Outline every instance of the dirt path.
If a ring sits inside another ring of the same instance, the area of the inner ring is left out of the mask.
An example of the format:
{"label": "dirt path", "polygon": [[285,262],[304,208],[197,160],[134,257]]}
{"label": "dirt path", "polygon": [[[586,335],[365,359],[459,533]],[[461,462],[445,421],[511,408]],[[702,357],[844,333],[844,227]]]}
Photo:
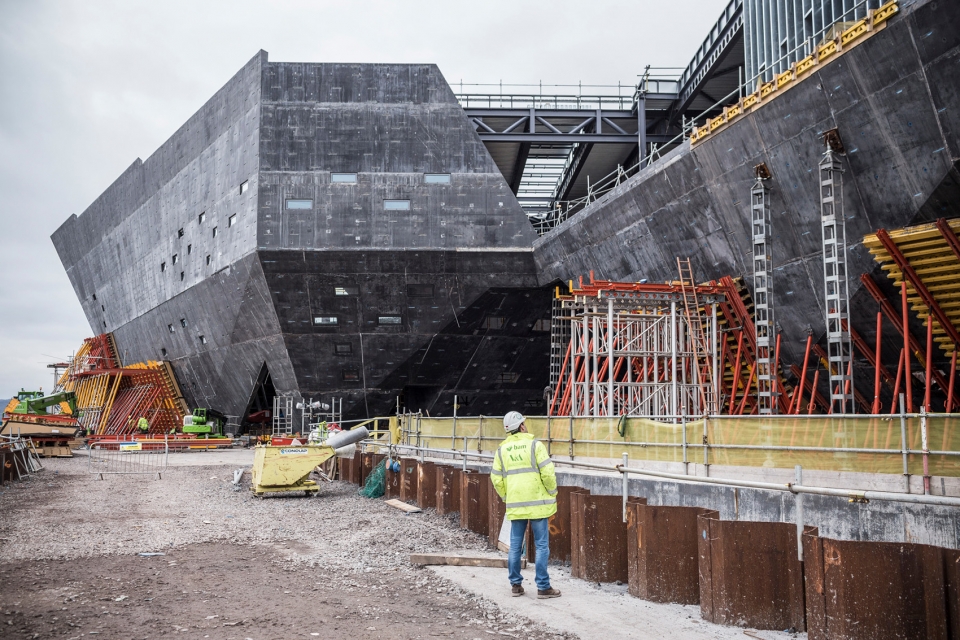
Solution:
{"label": "dirt path", "polygon": [[[84,459],[47,461],[47,469],[30,481],[4,486],[0,500],[0,638],[155,638],[163,636],[246,640],[301,638],[445,638],[469,640],[494,637],[575,638],[514,614],[504,614],[496,605],[432,573],[409,565],[409,553],[486,549],[485,539],[456,527],[451,519],[428,512],[409,516],[356,494],[356,487],[341,483],[325,484],[319,498],[253,498],[248,490],[232,490],[233,457],[226,466],[183,466],[170,469],[159,481],[123,475],[95,481],[86,471]],[[141,558],[141,551],[165,555]]]}

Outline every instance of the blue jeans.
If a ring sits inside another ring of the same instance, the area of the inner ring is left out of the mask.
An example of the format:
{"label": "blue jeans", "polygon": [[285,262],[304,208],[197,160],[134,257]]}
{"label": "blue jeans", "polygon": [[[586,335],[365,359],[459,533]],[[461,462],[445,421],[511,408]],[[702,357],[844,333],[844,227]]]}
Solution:
{"label": "blue jeans", "polygon": [[520,585],[523,580],[520,570],[521,566],[521,557],[526,529],[529,521],[533,533],[536,556],[536,576],[535,581],[538,590],[547,590],[551,588],[547,567],[549,560],[549,518],[528,520],[511,520],[510,546],[508,563],[509,575],[509,582],[513,585]]}

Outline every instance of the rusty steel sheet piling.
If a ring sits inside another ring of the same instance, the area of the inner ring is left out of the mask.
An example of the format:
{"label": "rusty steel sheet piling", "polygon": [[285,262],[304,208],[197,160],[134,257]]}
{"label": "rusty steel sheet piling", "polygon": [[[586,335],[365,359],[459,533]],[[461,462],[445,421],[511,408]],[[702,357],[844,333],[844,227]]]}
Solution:
{"label": "rusty steel sheet piling", "polygon": [[960,550],[954,549],[943,549],[944,563],[945,585],[949,626],[949,637],[953,640],[960,639]]}
{"label": "rusty steel sheet piling", "polygon": [[401,474],[399,471],[394,472],[390,464],[385,470],[385,499],[400,499]]}
{"label": "rusty steel sheet piling", "polygon": [[[956,624],[951,634],[951,618],[946,558],[951,554],[960,556],[960,552],[921,544],[861,541],[842,541],[818,537],[818,530],[809,526],[803,535],[808,636],[810,640],[831,640],[924,638],[942,640],[958,638]],[[954,613],[959,605],[955,587],[952,601]]]}
{"label": "rusty steel sheet piling", "polygon": [[371,452],[361,453],[361,481],[359,482],[360,486],[363,486],[367,478],[373,470],[374,464],[374,454]]}
{"label": "rusty steel sheet piling", "polygon": [[419,473],[419,463],[416,459],[410,458],[402,458],[399,460],[400,468],[400,500],[404,502],[415,502],[417,498],[417,492]]}
{"label": "rusty steel sheet piling", "polygon": [[437,513],[443,515],[453,513],[458,513],[460,509],[460,482],[461,470],[456,467],[445,465],[437,465],[436,470],[436,485],[437,489],[436,506]]}
{"label": "rusty steel sheet piling", "polygon": [[338,462],[338,466],[339,480],[346,482],[354,482],[354,457],[349,458],[337,458]]}
{"label": "rusty steel sheet piling", "polygon": [[436,488],[437,475],[436,470],[437,465],[432,462],[423,461],[418,464],[418,476],[416,498],[417,504],[421,509],[432,508],[436,508],[437,493]]}
{"label": "rusty steel sheet piling", "polygon": [[652,602],[687,604],[700,604],[698,521],[700,514],[719,518],[717,511],[696,507],[647,505],[640,503],[628,504],[627,541],[629,594]]}
{"label": "rusty steel sheet piling", "polygon": [[[571,486],[559,486],[557,496],[557,511],[549,520],[549,538],[550,560],[554,562],[567,563],[571,562],[571,542],[570,507],[571,493],[580,488]],[[529,562],[535,562],[535,546],[531,530],[528,527],[527,540],[527,557]]]}
{"label": "rusty steel sheet piling", "polygon": [[460,525],[462,529],[466,529],[484,536],[488,536],[489,522],[489,513],[488,486],[490,483],[489,474],[475,472],[461,473],[460,512]]}
{"label": "rusty steel sheet piling", "polygon": [[498,548],[499,534],[505,518],[505,503],[497,493],[493,486],[493,482],[488,482],[487,501],[488,499],[488,541],[490,546],[494,548]]}
{"label": "rusty steel sheet piling", "polygon": [[797,527],[791,523],[724,521],[711,514],[698,516],[698,539],[701,613],[704,620],[715,623],[768,630],[805,629],[803,567],[797,556]]}
{"label": "rusty steel sheet piling", "polygon": [[[607,496],[591,495],[588,490],[581,489],[571,492],[570,514],[571,530],[571,576],[594,582],[628,582],[626,527],[622,515],[622,498],[618,496]],[[629,497],[628,504],[645,502],[644,498]]]}

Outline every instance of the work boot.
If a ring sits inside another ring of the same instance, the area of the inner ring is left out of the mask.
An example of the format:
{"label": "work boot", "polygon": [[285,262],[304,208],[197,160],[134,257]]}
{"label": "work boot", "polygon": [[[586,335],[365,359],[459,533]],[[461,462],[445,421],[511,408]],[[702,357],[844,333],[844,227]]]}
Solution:
{"label": "work boot", "polygon": [[542,599],[554,598],[562,596],[560,590],[553,588],[545,590],[538,590],[538,598]]}
{"label": "work boot", "polygon": [[524,593],[524,587],[520,584],[513,584],[512,587],[512,596],[515,597],[522,596]]}

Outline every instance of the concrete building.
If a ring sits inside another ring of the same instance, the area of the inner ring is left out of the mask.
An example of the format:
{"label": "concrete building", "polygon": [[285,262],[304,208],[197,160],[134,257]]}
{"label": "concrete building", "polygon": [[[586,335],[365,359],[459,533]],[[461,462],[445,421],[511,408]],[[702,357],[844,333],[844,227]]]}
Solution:
{"label": "concrete building", "polygon": [[[733,0],[677,81],[641,84],[631,104],[562,105],[535,99],[522,109],[473,108],[454,93],[434,65],[274,63],[261,51],[147,161],[138,160],[80,216],[70,217],[52,237],[94,332],[113,331],[124,360],[170,359],[192,406],[214,406],[240,418],[267,408],[274,393],[342,399],[347,416],[384,415],[397,405],[449,416],[457,395],[461,414],[546,413],[552,286],[590,273],[611,280],[675,280],[677,256],[690,257],[698,280],[741,274],[752,284],[749,198],[758,163],[770,170],[772,246],[776,306],[785,362],[800,362],[808,331],[820,340],[825,328],[817,166],[824,152],[823,132],[837,128],[845,148],[842,196],[849,240],[850,321],[871,342],[876,306],[857,285],[858,275],[880,271],[858,240],[874,230],[960,215],[960,76],[960,11],[954,3],[905,0],[883,29],[792,85],[786,91],[695,146],[686,139],[685,119],[723,113],[713,99],[745,92],[746,76],[797,62],[757,43],[774,33],[758,2]],[[824,37],[846,11],[815,12],[811,30],[802,21],[807,1],[767,6],[783,14],[787,53]],[[520,192],[532,156],[547,148],[560,151],[555,187],[529,207]],[[583,192],[570,216],[534,230],[526,215],[538,221]],[[599,197],[589,187],[613,169],[625,176]],[[884,357],[894,359],[899,347],[890,335]]]}

